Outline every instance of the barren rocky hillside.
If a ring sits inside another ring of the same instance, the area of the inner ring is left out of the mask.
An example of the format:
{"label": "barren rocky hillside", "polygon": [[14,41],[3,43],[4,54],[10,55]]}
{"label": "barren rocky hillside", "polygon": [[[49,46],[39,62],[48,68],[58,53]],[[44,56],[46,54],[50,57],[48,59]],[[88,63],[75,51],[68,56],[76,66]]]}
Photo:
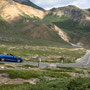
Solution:
{"label": "barren rocky hillside", "polygon": [[45,16],[45,12],[41,10],[34,8],[33,7],[21,4],[18,3],[13,1],[14,0],[2,0],[0,1],[0,5],[1,9],[0,7],[0,13],[1,17],[2,17],[6,20],[8,21],[17,20],[21,18],[21,16],[25,15],[26,14],[31,17],[35,16],[41,18],[43,18]]}

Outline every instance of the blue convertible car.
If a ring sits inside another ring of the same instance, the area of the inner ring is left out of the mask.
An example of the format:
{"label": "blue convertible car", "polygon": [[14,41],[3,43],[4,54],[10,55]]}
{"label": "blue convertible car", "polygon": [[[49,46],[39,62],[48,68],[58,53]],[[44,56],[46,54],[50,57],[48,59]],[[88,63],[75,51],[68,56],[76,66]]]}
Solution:
{"label": "blue convertible car", "polygon": [[19,62],[23,62],[23,59],[20,57],[15,56],[11,54],[10,55],[6,54],[8,55],[0,55],[0,61],[4,62],[5,61],[15,61],[19,63]]}

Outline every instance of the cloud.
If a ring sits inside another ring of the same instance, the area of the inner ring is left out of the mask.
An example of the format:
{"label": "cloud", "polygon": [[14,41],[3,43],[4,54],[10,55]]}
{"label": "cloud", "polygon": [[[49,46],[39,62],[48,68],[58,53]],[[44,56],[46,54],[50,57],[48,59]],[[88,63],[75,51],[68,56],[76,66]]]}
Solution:
{"label": "cloud", "polygon": [[72,3],[70,4],[75,5],[81,8],[90,8],[90,0],[77,0]]}
{"label": "cloud", "polygon": [[56,7],[60,7],[68,5],[75,5],[81,8],[90,8],[90,0],[30,0],[39,6],[44,8],[45,9],[50,9]]}

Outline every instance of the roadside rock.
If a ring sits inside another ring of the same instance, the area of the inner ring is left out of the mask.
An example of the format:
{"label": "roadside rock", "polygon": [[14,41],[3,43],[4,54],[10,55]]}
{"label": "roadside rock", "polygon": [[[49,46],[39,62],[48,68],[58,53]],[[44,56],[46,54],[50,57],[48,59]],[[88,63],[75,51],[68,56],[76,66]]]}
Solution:
{"label": "roadside rock", "polygon": [[0,66],[0,69],[5,69],[5,67],[4,66]]}
{"label": "roadside rock", "polygon": [[7,73],[2,73],[2,75],[0,76],[7,78],[9,78],[9,74]]}
{"label": "roadside rock", "polygon": [[35,84],[40,81],[39,80],[38,78],[25,79],[20,78],[12,79],[9,78],[9,74],[7,73],[2,73],[4,74],[0,74],[0,86],[7,84],[22,84],[26,83]]}

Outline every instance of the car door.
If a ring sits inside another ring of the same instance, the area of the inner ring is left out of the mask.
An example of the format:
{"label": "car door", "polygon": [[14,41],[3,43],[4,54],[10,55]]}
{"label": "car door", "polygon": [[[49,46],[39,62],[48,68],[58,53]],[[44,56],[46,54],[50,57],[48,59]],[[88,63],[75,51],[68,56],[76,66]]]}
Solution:
{"label": "car door", "polygon": [[14,61],[14,56],[8,55],[6,56],[6,60],[10,61]]}

